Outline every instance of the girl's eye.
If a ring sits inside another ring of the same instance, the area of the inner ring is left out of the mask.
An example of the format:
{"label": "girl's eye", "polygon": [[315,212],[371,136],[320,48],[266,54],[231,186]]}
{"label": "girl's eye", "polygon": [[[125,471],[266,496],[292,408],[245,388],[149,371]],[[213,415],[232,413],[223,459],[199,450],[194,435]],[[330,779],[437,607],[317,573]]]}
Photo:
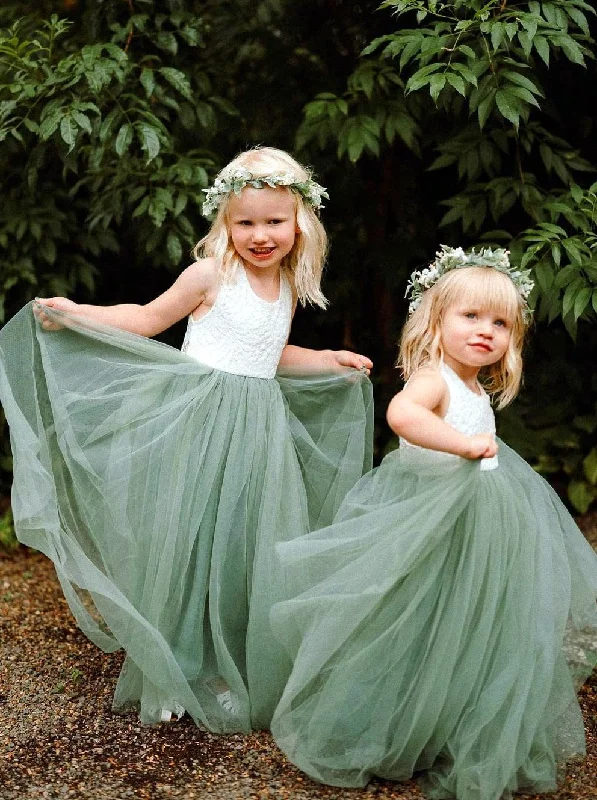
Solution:
{"label": "girl's eye", "polygon": [[465,312],[465,317],[468,319],[475,319],[477,315],[476,312],[471,312]]}
{"label": "girl's eye", "polygon": [[500,327],[507,327],[508,325],[507,321],[503,319],[497,319],[494,324]]}
{"label": "girl's eye", "polygon": [[273,219],[269,221],[271,222],[269,223],[276,225],[280,224],[284,221],[280,219]]}

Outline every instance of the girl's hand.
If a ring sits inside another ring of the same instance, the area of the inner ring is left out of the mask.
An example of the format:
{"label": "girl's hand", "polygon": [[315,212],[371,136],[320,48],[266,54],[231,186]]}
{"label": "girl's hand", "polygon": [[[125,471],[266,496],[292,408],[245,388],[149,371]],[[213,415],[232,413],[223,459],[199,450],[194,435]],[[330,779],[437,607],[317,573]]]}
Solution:
{"label": "girl's hand", "polygon": [[462,454],[463,457],[472,460],[486,458],[490,458],[496,455],[498,451],[498,446],[492,434],[480,434],[468,438],[470,439],[467,447]]}
{"label": "girl's hand", "polygon": [[334,366],[348,367],[363,371],[368,376],[373,366],[373,362],[368,357],[345,350],[340,350],[338,351],[330,351],[331,357],[334,363]]}
{"label": "girl's hand", "polygon": [[55,297],[53,298],[36,298],[33,305],[33,312],[45,330],[58,330],[64,327],[52,319],[44,312],[44,306],[69,313],[75,313],[79,305],[65,297]]}
{"label": "girl's hand", "polygon": [[321,373],[341,371],[342,368],[351,368],[359,370],[368,376],[373,364],[370,359],[365,356],[344,350],[335,351],[331,350],[315,350],[287,344],[282,352],[279,364],[279,369],[297,372]]}

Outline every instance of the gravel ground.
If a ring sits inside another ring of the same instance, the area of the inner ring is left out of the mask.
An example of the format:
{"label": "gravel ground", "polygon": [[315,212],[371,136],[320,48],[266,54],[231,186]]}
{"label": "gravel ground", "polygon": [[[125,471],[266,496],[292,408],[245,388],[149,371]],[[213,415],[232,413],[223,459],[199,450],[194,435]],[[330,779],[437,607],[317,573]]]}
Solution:
{"label": "gravel ground", "polygon": [[[186,717],[176,723],[152,728],[141,726],[134,714],[116,715],[110,711],[111,699],[122,660],[121,653],[106,655],[86,640],[75,626],[49,560],[22,547],[11,555],[0,555],[0,800],[69,800],[113,800],[179,798],[205,798],[211,800],[257,800],[323,798],[330,800],[363,800],[374,796],[380,800],[415,800],[422,796],[413,782],[397,784],[377,780],[363,790],[343,790],[315,784],[288,763],[266,732],[220,737],[201,731]],[[570,766],[558,793],[538,796],[558,800],[597,800],[597,673],[582,690],[580,698],[587,730],[587,760]],[[590,537],[597,541],[597,515],[586,519]]]}

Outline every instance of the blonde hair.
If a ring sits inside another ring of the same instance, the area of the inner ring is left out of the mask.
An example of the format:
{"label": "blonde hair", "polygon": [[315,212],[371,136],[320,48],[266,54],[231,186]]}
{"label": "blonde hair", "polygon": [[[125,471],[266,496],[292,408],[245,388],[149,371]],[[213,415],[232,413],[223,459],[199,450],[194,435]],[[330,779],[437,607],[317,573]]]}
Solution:
{"label": "blonde hair", "polygon": [[[296,201],[296,224],[299,231],[291,251],[281,263],[281,268],[289,279],[302,306],[310,303],[325,308],[328,303],[320,287],[327,249],[327,236],[324,228],[312,206],[299,194],[283,187],[278,187],[280,191],[289,192]],[[219,273],[221,281],[231,281],[238,267],[243,263],[233,245],[229,229],[229,197],[221,203],[208,233],[198,242],[192,252],[195,257],[214,257],[219,264]],[[232,168],[245,167],[257,178],[280,173],[292,173],[298,183],[311,178],[311,173],[284,151],[269,147],[257,147],[238,154],[220,173],[220,175]]]}
{"label": "blonde hair", "polygon": [[480,376],[486,391],[497,398],[497,408],[503,408],[515,398],[519,390],[522,377],[522,350],[528,325],[525,302],[508,275],[495,269],[480,266],[453,269],[445,274],[430,288],[424,292],[420,304],[407,321],[401,335],[398,363],[406,380],[417,370],[424,366],[438,367],[443,357],[441,341],[441,327],[443,315],[448,308],[457,302],[488,310],[505,318],[511,325],[510,341],[506,352],[499,361],[482,369]]}

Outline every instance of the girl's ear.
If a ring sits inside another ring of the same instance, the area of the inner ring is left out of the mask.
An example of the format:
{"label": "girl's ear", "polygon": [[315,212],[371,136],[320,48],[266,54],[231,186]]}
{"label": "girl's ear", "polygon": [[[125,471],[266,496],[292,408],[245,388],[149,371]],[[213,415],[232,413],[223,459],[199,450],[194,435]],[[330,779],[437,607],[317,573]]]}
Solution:
{"label": "girl's ear", "polygon": [[298,225],[295,225],[295,232],[296,234],[300,234],[301,232],[301,230]]}

